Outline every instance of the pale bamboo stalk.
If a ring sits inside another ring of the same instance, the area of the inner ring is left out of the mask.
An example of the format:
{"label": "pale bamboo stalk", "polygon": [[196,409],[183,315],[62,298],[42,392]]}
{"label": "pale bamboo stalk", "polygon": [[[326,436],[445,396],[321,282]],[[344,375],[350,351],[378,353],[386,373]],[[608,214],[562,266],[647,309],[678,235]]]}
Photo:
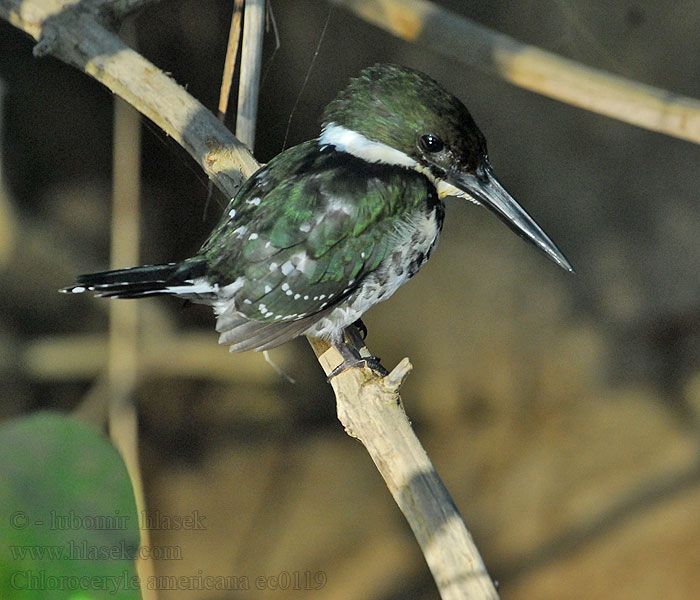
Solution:
{"label": "pale bamboo stalk", "polygon": [[218,108],[218,116],[222,123],[227,112],[234,70],[237,57],[240,40],[241,30],[241,19],[244,0],[234,0],[233,10],[230,28],[221,86]]}
{"label": "pale bamboo stalk", "polygon": [[[2,117],[0,119],[0,269],[4,269],[10,262],[13,254],[18,237],[18,226],[15,212],[10,199],[10,193],[5,181],[3,166],[3,150],[2,143],[4,142]],[[4,115],[4,109],[5,89],[2,81],[0,79],[0,116]]]}
{"label": "pale bamboo stalk", "polygon": [[[108,412],[108,427],[111,440],[122,456],[131,481],[138,514],[145,514],[147,507],[139,457],[138,414],[133,400],[140,372],[138,355],[140,306],[135,302],[111,302],[109,307],[110,327],[107,373],[107,388],[109,393]],[[118,268],[139,264],[140,217],[141,131],[140,114],[125,101],[117,97],[114,101],[113,136],[113,175],[110,268]],[[150,581],[155,574],[153,560],[137,558],[136,569],[142,581]],[[141,546],[151,547],[150,530],[140,526]],[[142,585],[141,593],[144,600],[157,600],[157,591]],[[136,36],[128,28],[125,35],[133,40]]]}
{"label": "pale bamboo stalk", "polygon": [[252,151],[254,147],[260,77],[262,62],[262,52],[265,22],[265,0],[246,0],[244,13],[241,61],[236,128],[236,137],[248,146]]}
{"label": "pale bamboo stalk", "polygon": [[[140,115],[121,98],[116,98],[114,104],[113,179],[110,263],[110,268],[119,268],[138,264],[139,260],[140,126]],[[133,411],[131,399],[138,377],[139,365],[137,355],[139,328],[139,308],[137,302],[111,302],[109,306],[110,327],[108,369],[111,390],[113,397],[110,410],[110,432],[116,445],[121,449],[123,443],[117,431],[124,433],[124,439],[130,439],[131,434],[120,429],[119,423],[124,414]]]}

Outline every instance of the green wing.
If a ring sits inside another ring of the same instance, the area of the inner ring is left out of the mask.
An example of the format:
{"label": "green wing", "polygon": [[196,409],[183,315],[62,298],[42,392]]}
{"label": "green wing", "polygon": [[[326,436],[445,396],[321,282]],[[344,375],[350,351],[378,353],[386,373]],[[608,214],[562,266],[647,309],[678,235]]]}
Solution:
{"label": "green wing", "polygon": [[264,323],[287,322],[305,318],[339,303],[353,291],[365,275],[373,271],[391,254],[397,225],[419,209],[425,211],[427,204],[437,202],[434,187],[423,175],[402,168],[367,163],[327,146],[320,151],[315,140],[284,151],[251,177],[227,208],[224,218],[200,252],[207,260],[210,281],[225,286],[243,277],[243,285],[235,295],[236,309],[250,319]]}

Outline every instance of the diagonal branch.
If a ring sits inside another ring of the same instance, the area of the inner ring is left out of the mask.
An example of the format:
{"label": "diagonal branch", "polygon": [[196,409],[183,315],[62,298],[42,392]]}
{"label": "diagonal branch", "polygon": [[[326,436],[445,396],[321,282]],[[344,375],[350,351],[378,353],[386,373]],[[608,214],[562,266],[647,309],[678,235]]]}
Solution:
{"label": "diagonal branch", "polygon": [[[449,493],[415,434],[403,408],[399,388],[412,368],[408,359],[404,358],[387,377],[379,378],[366,369],[350,369],[333,378],[331,382],[336,395],[338,416],[347,434],[359,440],[366,448],[395,500],[409,523],[420,546],[443,600],[480,599],[497,599],[498,595],[476,546]],[[339,352],[323,340],[310,338],[310,343],[327,375],[344,360]],[[363,354],[368,355],[367,348],[362,348]]]}
{"label": "diagonal branch", "polygon": [[259,166],[245,146],[217,121],[216,117],[171,78],[122,42],[116,34],[105,25],[111,18],[107,0],[75,2],[71,0],[0,0],[0,16],[36,39],[35,55],[50,54],[92,76],[141,112],[187,150],[211,179],[228,197],[232,197],[242,181],[253,173]]}

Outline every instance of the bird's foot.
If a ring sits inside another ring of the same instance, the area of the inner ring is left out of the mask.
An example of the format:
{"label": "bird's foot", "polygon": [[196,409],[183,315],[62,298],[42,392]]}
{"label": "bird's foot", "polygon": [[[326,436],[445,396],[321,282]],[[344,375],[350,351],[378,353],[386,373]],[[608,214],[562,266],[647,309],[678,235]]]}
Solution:
{"label": "bird's foot", "polygon": [[343,362],[331,371],[327,377],[328,383],[334,377],[346,370],[355,367],[367,367],[384,378],[389,372],[380,364],[380,358],[375,356],[362,356],[357,349],[344,340],[334,345],[343,358]]}
{"label": "bird's foot", "polygon": [[345,360],[339,365],[331,371],[331,372],[327,377],[327,381],[330,382],[332,378],[348,369],[356,367],[366,367],[383,377],[387,376],[389,373],[380,362],[380,358],[375,356],[362,356],[364,357],[355,358],[351,360]]}

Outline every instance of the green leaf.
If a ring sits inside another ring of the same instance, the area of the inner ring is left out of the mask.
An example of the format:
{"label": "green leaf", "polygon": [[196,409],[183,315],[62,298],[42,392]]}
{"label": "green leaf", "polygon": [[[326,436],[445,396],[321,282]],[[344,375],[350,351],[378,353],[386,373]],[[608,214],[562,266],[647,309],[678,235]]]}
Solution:
{"label": "green leaf", "polygon": [[116,450],[102,435],[86,424],[55,413],[39,413],[0,425],[0,570],[0,597],[4,600],[61,599],[78,600],[113,599],[132,600],[141,599],[134,563],[139,543],[138,515],[130,481],[124,464]]}

